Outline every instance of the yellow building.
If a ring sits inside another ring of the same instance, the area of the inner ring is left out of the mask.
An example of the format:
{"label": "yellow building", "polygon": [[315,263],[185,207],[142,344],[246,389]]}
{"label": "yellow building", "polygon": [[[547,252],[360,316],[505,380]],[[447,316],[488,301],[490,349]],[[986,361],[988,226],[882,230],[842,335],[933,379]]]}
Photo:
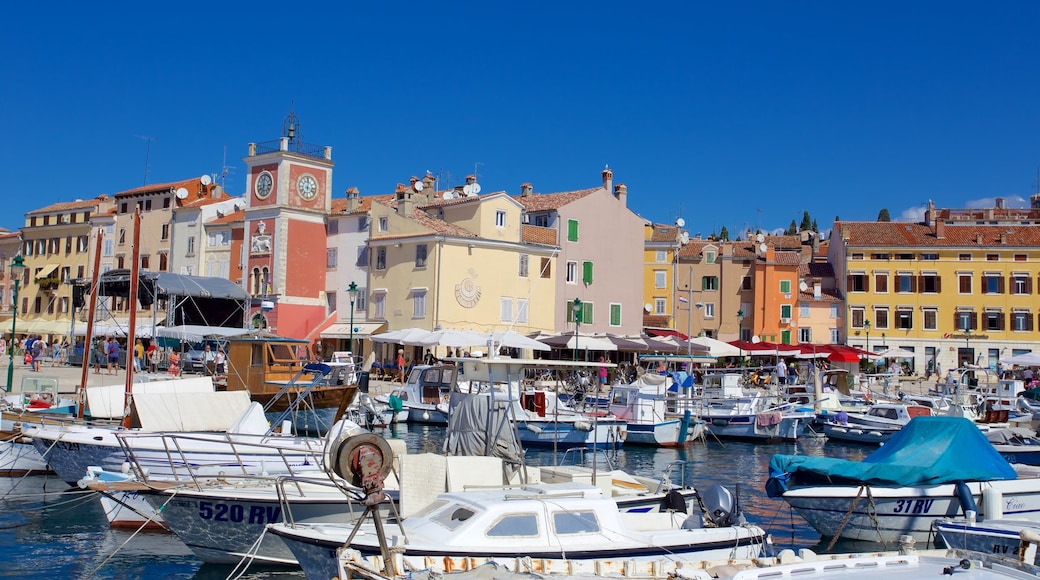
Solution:
{"label": "yellow building", "polygon": [[683,236],[689,236],[682,229],[676,226],[648,223],[644,224],[644,259],[643,294],[645,301],[643,308],[643,326],[649,328],[676,330],[675,303],[675,282],[678,250],[682,247]]}
{"label": "yellow building", "polygon": [[830,244],[829,260],[834,268],[837,282],[846,300],[848,344],[877,351],[897,346],[915,353],[910,362],[917,373],[923,374],[937,362],[943,371],[969,363],[996,369],[999,359],[1040,349],[1040,334],[1037,329],[1040,246],[1040,208],[1021,210],[1007,209],[999,199],[997,208],[974,210],[937,210],[931,204],[922,223],[888,222],[835,222]]}

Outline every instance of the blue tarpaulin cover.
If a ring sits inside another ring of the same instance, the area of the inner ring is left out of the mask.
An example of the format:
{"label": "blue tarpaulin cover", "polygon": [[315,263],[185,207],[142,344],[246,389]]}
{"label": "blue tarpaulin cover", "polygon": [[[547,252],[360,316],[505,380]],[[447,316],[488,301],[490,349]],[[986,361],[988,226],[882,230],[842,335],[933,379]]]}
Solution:
{"label": "blue tarpaulin cover", "polygon": [[864,484],[893,487],[946,484],[961,481],[982,481],[1016,479],[1016,473],[1007,461],[1000,455],[972,422],[964,418],[946,417],[917,417],[898,432],[881,448],[858,462],[833,458],[784,455],[774,455],[771,460],[766,488],[769,497],[780,497],[789,486],[836,485],[855,485]]}

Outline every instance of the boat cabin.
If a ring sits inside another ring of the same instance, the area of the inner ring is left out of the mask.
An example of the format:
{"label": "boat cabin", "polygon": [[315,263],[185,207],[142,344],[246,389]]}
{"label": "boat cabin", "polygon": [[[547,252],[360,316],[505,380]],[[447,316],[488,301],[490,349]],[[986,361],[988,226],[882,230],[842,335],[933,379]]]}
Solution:
{"label": "boat cabin", "polygon": [[428,404],[438,404],[444,401],[457,381],[458,376],[457,367],[452,364],[438,364],[436,365],[417,365],[413,367],[404,386],[400,391],[399,397],[404,401],[410,401]]}

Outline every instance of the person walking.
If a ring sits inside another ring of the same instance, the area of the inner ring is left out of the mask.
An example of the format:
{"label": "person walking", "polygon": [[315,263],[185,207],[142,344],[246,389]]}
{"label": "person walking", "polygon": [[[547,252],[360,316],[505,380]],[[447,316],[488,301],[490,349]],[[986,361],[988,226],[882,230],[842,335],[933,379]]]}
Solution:
{"label": "person walking", "polygon": [[42,338],[38,338],[33,341],[31,349],[32,355],[32,370],[35,372],[40,372],[43,357],[47,354],[47,344]]}
{"label": "person walking", "polygon": [[102,366],[107,362],[107,338],[98,337],[95,341],[92,351],[94,362],[95,374],[100,374]]}
{"label": "person walking", "polygon": [[[598,374],[599,390],[605,390],[608,382],[608,368],[605,366],[600,366],[598,370]],[[605,363],[605,358],[601,356],[599,359],[599,363]]]}
{"label": "person walking", "polygon": [[781,358],[778,362],[776,368],[777,379],[778,385],[787,385],[788,371],[787,366],[785,360]]}
{"label": "person walking", "polygon": [[226,356],[221,346],[218,346],[216,352],[214,362],[215,360],[215,372],[216,376],[221,377],[225,376],[226,372]]}
{"label": "person walking", "polygon": [[175,377],[179,376],[180,370],[180,355],[178,351],[172,350],[168,356],[168,371],[170,375]]}
{"label": "person walking", "polygon": [[156,343],[152,341],[146,351],[146,355],[149,365],[149,371],[154,374],[158,371],[158,367],[162,360],[162,351],[157,347]]}
{"label": "person walking", "polygon": [[405,366],[406,363],[404,353],[404,348],[398,350],[396,362],[397,366],[398,377],[398,381],[400,384],[404,384],[406,371]]}
{"label": "person walking", "polygon": [[110,338],[106,347],[106,350],[109,374],[113,375],[118,374],[119,366],[120,346],[117,340],[113,338]]}
{"label": "person walking", "polygon": [[144,354],[145,350],[141,339],[137,339],[135,342],[134,351],[134,366],[135,372],[141,372],[144,367]]}

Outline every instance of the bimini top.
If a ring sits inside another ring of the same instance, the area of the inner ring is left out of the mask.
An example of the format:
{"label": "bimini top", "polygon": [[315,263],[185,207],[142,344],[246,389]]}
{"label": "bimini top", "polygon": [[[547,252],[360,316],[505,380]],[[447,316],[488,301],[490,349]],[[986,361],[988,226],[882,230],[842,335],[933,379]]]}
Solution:
{"label": "bimini top", "polygon": [[[242,288],[226,278],[191,276],[162,272],[141,271],[139,275],[140,293],[153,293],[160,298],[172,296],[184,296],[196,298],[209,298],[248,301],[251,296]],[[101,296],[129,296],[130,276],[130,269],[117,269],[101,274],[99,282]],[[154,286],[154,292],[150,291]]]}
{"label": "bimini top", "polygon": [[832,458],[783,455],[774,455],[771,460],[766,488],[769,497],[780,497],[789,487],[853,485],[870,485],[896,487],[945,484],[960,481],[984,481],[1014,479],[1018,476],[1006,459],[1000,455],[972,422],[962,417],[915,417],[882,447],[859,462]]}

